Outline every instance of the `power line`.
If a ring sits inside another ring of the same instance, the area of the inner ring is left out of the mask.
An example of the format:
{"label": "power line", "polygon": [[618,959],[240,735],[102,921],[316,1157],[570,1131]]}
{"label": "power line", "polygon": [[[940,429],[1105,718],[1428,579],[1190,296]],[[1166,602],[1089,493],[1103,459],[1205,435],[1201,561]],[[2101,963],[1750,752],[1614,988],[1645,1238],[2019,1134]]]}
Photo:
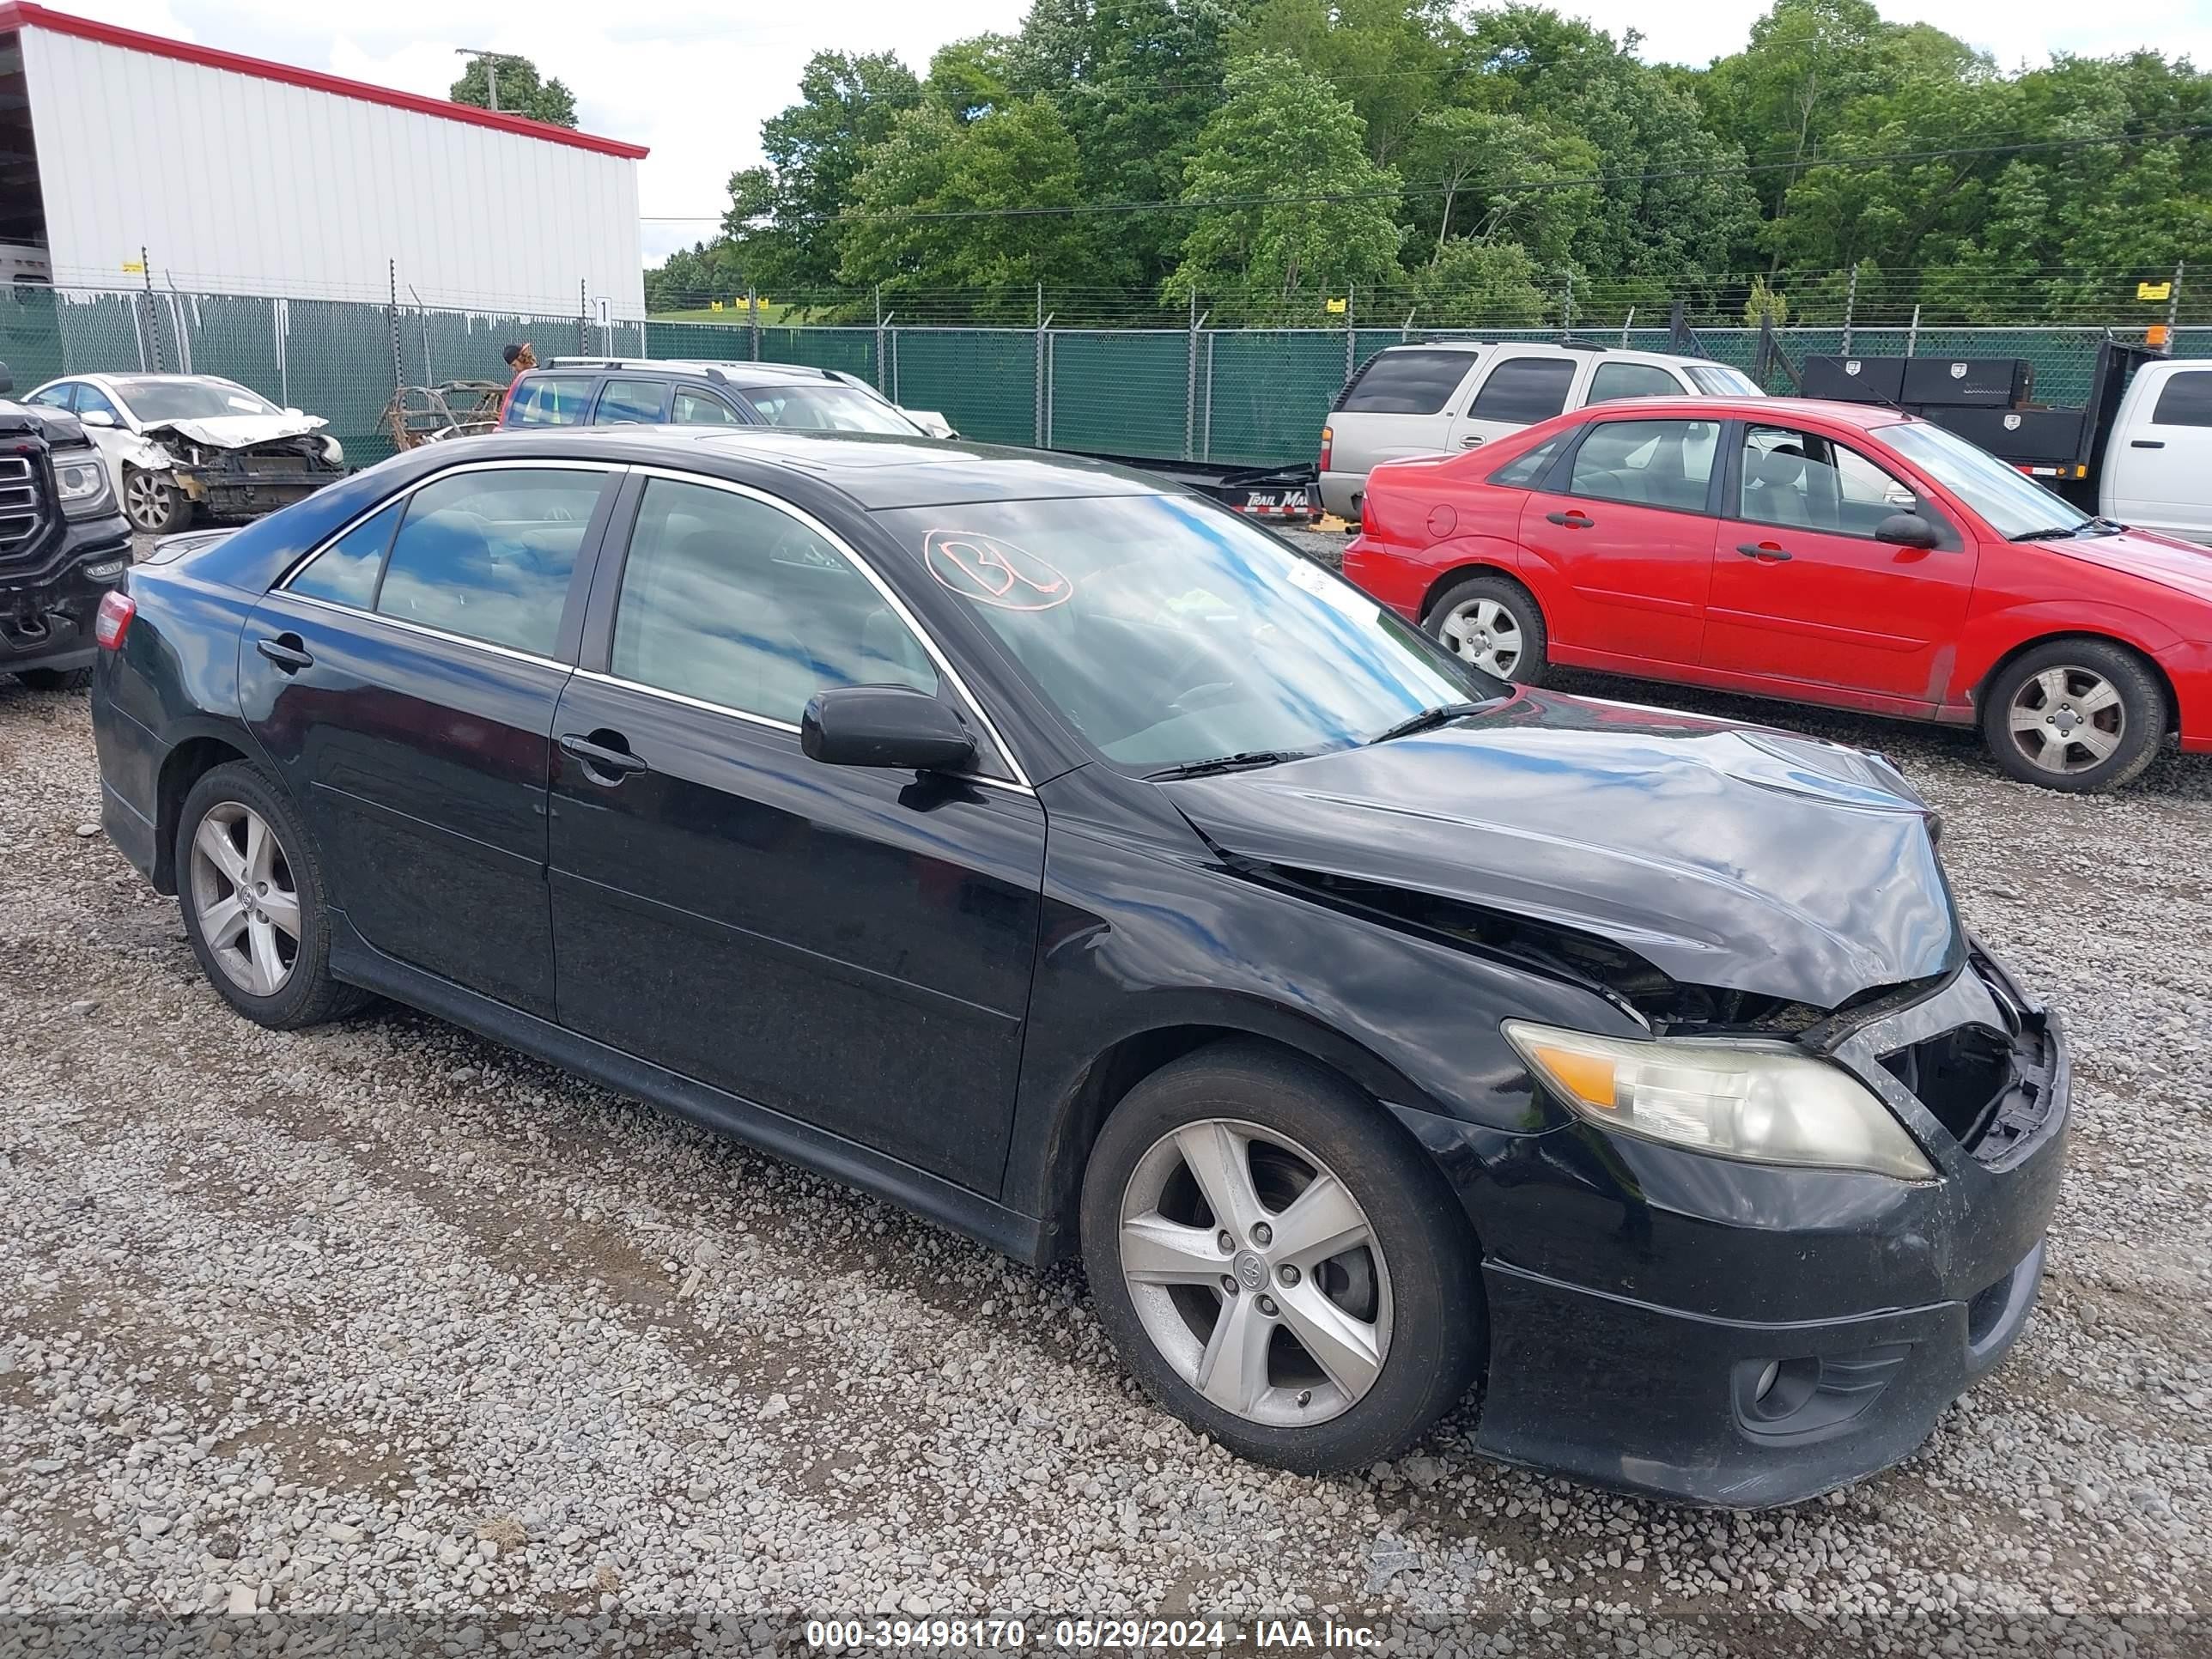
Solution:
{"label": "power line", "polygon": [[[2132,145],[2212,134],[2212,125],[2198,125],[2150,131],[1991,145],[1946,147],[1859,156],[1815,156],[1790,161],[1598,173],[1551,179],[1507,180],[1478,185],[1407,185],[1369,190],[1143,202],[1045,204],[995,209],[922,210],[896,209],[876,212],[815,216],[806,222],[856,223],[884,221],[961,221],[1284,205],[1310,205],[1455,193],[1510,194],[1685,179],[1742,177],[1779,171],[1807,172],[1828,168],[1871,168],[1913,162],[2079,149],[2109,145]],[[661,223],[721,223],[726,215],[701,216],[641,216],[644,222]]]}

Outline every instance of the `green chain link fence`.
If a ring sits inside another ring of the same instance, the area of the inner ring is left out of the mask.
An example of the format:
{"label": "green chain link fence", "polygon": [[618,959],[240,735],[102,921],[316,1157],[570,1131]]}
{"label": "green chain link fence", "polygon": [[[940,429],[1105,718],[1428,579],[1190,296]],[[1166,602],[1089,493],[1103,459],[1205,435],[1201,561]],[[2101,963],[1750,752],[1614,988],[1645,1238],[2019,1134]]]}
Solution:
{"label": "green chain link fence", "polygon": [[[1557,340],[1559,331],[1284,328],[872,326],[652,320],[601,326],[586,318],[217,294],[16,288],[0,292],[0,351],[20,394],[46,380],[72,373],[190,371],[236,379],[278,404],[325,416],[356,464],[368,465],[392,451],[383,414],[396,386],[507,379],[503,345],[527,338],[540,356],[608,354],[737,362],[757,360],[836,369],[867,380],[907,407],[939,411],[963,434],[978,441],[1115,454],[1259,465],[1310,459],[1327,412],[1350,372],[1388,345],[1448,337]],[[2025,357],[2035,364],[2038,401],[2063,404],[2082,400],[2103,329],[2086,326],[2000,328],[1863,326],[1849,332],[1852,354]],[[1713,359],[1750,369],[1759,338],[1749,328],[1699,328],[1699,347]],[[1842,328],[1789,325],[1773,336],[1790,362],[1844,349]],[[1670,349],[1666,329],[1577,330],[1577,338],[1657,351]],[[2182,326],[2175,337],[2179,356],[2212,357],[2212,326]],[[1778,370],[1768,389],[1788,389]]]}

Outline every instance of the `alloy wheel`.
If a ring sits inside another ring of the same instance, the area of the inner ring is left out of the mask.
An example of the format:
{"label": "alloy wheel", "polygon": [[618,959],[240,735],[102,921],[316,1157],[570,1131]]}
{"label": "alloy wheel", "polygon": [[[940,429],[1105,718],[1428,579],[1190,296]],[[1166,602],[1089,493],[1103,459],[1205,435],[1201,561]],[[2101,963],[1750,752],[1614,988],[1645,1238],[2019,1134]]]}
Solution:
{"label": "alloy wheel", "polygon": [[173,512],[172,487],[153,474],[134,471],[127,475],[125,489],[125,510],[134,527],[144,532],[156,532],[167,528]]}
{"label": "alloy wheel", "polygon": [[190,893],[199,929],[216,963],[234,984],[254,996],[273,996],[289,980],[300,948],[300,905],[289,863],[274,832],[259,815],[240,803],[225,800],[212,807],[202,820],[191,842]]}
{"label": "alloy wheel", "polygon": [[2080,666],[2058,665],[2025,679],[2014,693],[2007,716],[2011,741],[2029,763],[2043,771],[2063,775],[2084,772],[2101,764],[2118,750],[2126,734],[2126,710],[2120,691],[2101,673]]}
{"label": "alloy wheel", "polygon": [[1325,1421],[1351,1408],[1374,1384],[1389,1354],[1392,1325],[1391,1281],[1375,1229],[1347,1186],[1313,1154],[1277,1131],[1241,1120],[1206,1119],[1182,1127],[1157,1141],[1136,1164],[1123,1191],[1119,1227],[1120,1262],[1132,1303],[1148,1336],[1182,1381],[1217,1407],[1256,1423],[1291,1427]]}
{"label": "alloy wheel", "polygon": [[1498,678],[1510,679],[1522,659],[1525,638],[1519,621],[1507,607],[1494,599],[1484,598],[1466,601],[1448,611],[1438,629],[1443,642],[1462,658]]}

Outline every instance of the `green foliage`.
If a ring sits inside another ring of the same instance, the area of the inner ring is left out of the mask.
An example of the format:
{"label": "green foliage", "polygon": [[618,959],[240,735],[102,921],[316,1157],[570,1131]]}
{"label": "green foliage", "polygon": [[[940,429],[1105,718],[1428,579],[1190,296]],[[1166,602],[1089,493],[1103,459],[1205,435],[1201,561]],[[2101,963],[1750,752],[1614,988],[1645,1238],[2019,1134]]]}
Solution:
{"label": "green foliage", "polygon": [[491,75],[486,64],[495,64],[499,110],[574,130],[578,125],[574,94],[561,80],[541,81],[538,70],[528,58],[501,55],[471,58],[465,73],[449,87],[449,101],[485,108],[490,107]]}
{"label": "green foliage", "polygon": [[1524,248],[1512,242],[1488,242],[1457,236],[1444,242],[1412,276],[1415,314],[1422,326],[1534,326],[1558,312],[1557,289],[1546,289],[1543,274]]}
{"label": "green foliage", "polygon": [[1764,321],[1778,327],[1787,322],[1790,308],[1786,295],[1770,288],[1764,277],[1755,276],[1743,308],[1743,320],[1746,326],[1757,327]]}
{"label": "green foliage", "polygon": [[1227,76],[1225,100],[1201,132],[1186,177],[1184,200],[1194,205],[1180,263],[1164,286],[1170,297],[1199,295],[1230,298],[1252,315],[1319,284],[1337,294],[1347,284],[1378,283],[1396,275],[1401,230],[1394,220],[1398,178],[1369,159],[1360,117],[1327,78],[1279,54],[1261,53],[1240,60]]}

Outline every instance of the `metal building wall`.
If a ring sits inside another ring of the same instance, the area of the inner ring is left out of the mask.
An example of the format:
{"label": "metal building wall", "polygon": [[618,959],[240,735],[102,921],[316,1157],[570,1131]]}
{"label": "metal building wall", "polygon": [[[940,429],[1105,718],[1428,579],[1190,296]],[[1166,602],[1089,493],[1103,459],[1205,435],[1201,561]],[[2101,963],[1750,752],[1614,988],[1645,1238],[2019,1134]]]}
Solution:
{"label": "metal building wall", "polygon": [[55,283],[134,286],[142,279],[123,269],[147,248],[156,286],[325,299],[383,300],[390,261],[397,260],[403,304],[415,294],[425,306],[575,313],[581,288],[625,319],[644,316],[635,162],[630,159],[30,27],[21,35]]}

